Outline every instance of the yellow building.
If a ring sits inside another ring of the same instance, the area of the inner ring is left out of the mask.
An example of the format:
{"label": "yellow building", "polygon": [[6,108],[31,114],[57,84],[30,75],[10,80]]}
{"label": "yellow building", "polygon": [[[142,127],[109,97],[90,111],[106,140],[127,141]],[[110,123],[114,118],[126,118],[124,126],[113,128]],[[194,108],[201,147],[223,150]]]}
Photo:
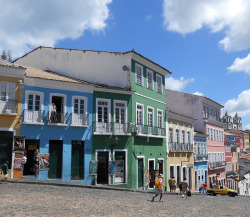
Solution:
{"label": "yellow building", "polygon": [[250,130],[246,130],[244,131],[245,133],[245,142],[244,140],[245,144],[245,148],[246,150],[250,150],[250,144],[249,140],[250,136],[249,138]]}
{"label": "yellow building", "polygon": [[168,141],[167,148],[167,174],[168,186],[167,188],[170,192],[170,186],[169,184],[170,180],[175,180],[177,188],[177,192],[179,191],[178,187],[180,182],[186,180],[190,188],[191,192],[195,192],[195,187],[194,164],[193,148],[194,136],[194,131],[193,124],[195,119],[176,113],[172,111],[167,111],[167,126],[168,138],[167,143]]}
{"label": "yellow building", "polygon": [[14,160],[13,158],[14,154],[13,150],[14,144],[14,136],[20,135],[21,117],[22,104],[22,100],[24,84],[24,74],[26,69],[24,67],[0,60],[0,166],[7,161],[9,161],[9,169],[11,169],[11,174],[9,171],[9,176],[13,178],[13,166]]}

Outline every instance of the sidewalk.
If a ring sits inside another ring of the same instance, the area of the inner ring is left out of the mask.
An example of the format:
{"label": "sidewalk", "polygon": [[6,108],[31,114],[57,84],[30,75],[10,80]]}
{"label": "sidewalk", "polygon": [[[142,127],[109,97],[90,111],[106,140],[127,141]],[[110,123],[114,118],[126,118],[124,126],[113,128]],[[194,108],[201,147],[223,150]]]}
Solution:
{"label": "sidewalk", "polygon": [[[85,188],[100,189],[107,190],[124,191],[135,192],[144,193],[148,193],[153,194],[156,192],[153,190],[146,190],[132,189],[117,187],[113,186],[101,185],[94,185],[75,183],[69,182],[51,181],[45,180],[27,179],[7,179],[7,183],[13,183],[28,184],[47,185],[60,186],[64,187],[65,186],[70,187]],[[164,194],[174,195],[178,195],[180,193],[178,192],[164,192]],[[194,195],[205,195],[207,194],[196,193],[191,194]]]}

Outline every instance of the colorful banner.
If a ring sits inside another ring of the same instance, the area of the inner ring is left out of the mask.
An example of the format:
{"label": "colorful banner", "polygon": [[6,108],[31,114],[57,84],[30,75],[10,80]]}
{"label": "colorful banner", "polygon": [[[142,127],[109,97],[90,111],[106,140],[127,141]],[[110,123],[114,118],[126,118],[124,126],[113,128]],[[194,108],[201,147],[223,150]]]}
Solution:
{"label": "colorful banner", "polygon": [[42,170],[48,170],[49,168],[49,154],[40,154],[39,157],[39,169]]}
{"label": "colorful banner", "polygon": [[15,158],[14,161],[14,170],[21,171],[23,170],[23,166],[22,162],[23,158]]}
{"label": "colorful banner", "polygon": [[25,149],[25,137],[23,136],[14,136],[14,151],[24,151]]}
{"label": "colorful banner", "polygon": [[98,164],[97,161],[93,160],[91,161],[90,162],[90,169],[89,174],[92,175],[97,175]]}
{"label": "colorful banner", "polygon": [[149,187],[150,178],[149,175],[149,170],[145,170],[144,173],[144,186],[145,188]]}
{"label": "colorful banner", "polygon": [[108,175],[114,175],[115,173],[115,169],[116,171],[115,167],[116,169],[115,162],[116,161],[109,161],[108,164]]}

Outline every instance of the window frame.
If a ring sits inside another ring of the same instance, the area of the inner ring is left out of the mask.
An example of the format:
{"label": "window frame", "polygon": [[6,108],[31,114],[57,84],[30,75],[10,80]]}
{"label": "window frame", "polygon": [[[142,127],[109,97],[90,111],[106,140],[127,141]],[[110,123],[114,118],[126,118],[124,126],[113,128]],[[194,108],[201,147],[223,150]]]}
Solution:
{"label": "window frame", "polygon": [[[139,103],[136,103],[136,121],[136,125],[142,125],[143,127],[144,123],[144,105]],[[141,116],[142,123],[140,124],[137,123],[138,117],[137,112],[138,114],[137,110],[138,112],[138,108],[137,107],[139,106],[143,107],[141,109],[141,114],[142,118]]]}
{"label": "window frame", "polygon": [[[96,98],[96,117],[95,119],[96,123],[106,123],[104,122],[98,122],[98,105],[99,107],[98,102],[101,101],[106,102],[108,103],[107,108],[108,106],[108,113],[107,117],[108,119],[107,123],[110,123],[111,121],[111,101],[110,99],[102,98]],[[103,117],[102,118],[103,120]]]}
{"label": "window frame", "polygon": [[[116,121],[116,108],[120,108],[121,107],[117,107],[116,104],[117,103],[125,104],[124,105],[124,110],[125,108],[124,115],[124,124],[128,123],[127,122],[127,101],[123,100],[114,100],[113,108],[113,112],[114,116],[113,115],[114,123],[118,123]],[[120,119],[120,117],[118,118]],[[120,124],[120,120],[119,121]]]}
{"label": "window frame", "polygon": [[[163,94],[163,81],[162,83],[163,80],[162,75],[158,74],[156,74],[156,92],[162,94]],[[158,79],[159,77],[161,82],[160,83],[160,90],[158,90]]]}
{"label": "window frame", "polygon": [[[154,90],[154,72],[152,70],[148,69],[146,69],[147,81],[147,89],[152,90]],[[149,73],[150,75],[152,80],[151,81],[151,89],[149,86]]]}
{"label": "window frame", "polygon": [[[135,82],[137,85],[144,86],[144,76],[143,73],[144,75],[144,71],[143,68],[145,68],[141,65],[137,63],[135,63]],[[141,70],[141,83],[138,83],[138,71],[137,73],[136,69],[138,66]]]}
{"label": "window frame", "polygon": [[[15,91],[16,93],[16,87],[17,87],[16,83],[10,82],[0,81],[0,101],[15,100],[16,95]],[[2,88],[1,90],[2,85],[3,85],[6,84],[6,93],[5,100],[2,100],[1,98],[1,94],[2,92],[1,93]],[[10,98],[10,86],[13,85],[14,91],[12,94],[13,94],[13,98],[14,99]]]}

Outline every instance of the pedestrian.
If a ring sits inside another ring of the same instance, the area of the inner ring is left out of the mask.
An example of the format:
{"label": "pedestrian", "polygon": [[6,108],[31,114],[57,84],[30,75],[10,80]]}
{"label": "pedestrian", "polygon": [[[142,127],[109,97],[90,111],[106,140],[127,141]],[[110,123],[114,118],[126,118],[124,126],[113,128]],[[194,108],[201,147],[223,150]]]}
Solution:
{"label": "pedestrian", "polygon": [[157,197],[159,194],[160,196],[159,202],[164,202],[162,201],[163,187],[163,176],[161,173],[157,179],[156,178],[155,185],[155,196],[154,195],[151,201],[152,202],[154,202],[155,197]]}
{"label": "pedestrian", "polygon": [[178,188],[179,186],[180,196],[182,193],[182,182],[180,182]]}
{"label": "pedestrian", "polygon": [[184,198],[184,192],[186,195],[186,199],[188,196],[188,191],[189,187],[187,183],[186,179],[186,177],[182,183],[182,198]]}
{"label": "pedestrian", "polygon": [[0,180],[1,181],[5,180],[5,183],[7,181],[8,173],[8,166],[9,162],[7,161],[6,160],[5,164],[2,165],[2,170],[4,174],[4,178]]}
{"label": "pedestrian", "polygon": [[169,182],[170,192],[173,190],[172,187],[172,179],[170,178],[168,182]]}
{"label": "pedestrian", "polygon": [[208,183],[204,182],[204,193],[208,192],[207,191],[207,184]]}

